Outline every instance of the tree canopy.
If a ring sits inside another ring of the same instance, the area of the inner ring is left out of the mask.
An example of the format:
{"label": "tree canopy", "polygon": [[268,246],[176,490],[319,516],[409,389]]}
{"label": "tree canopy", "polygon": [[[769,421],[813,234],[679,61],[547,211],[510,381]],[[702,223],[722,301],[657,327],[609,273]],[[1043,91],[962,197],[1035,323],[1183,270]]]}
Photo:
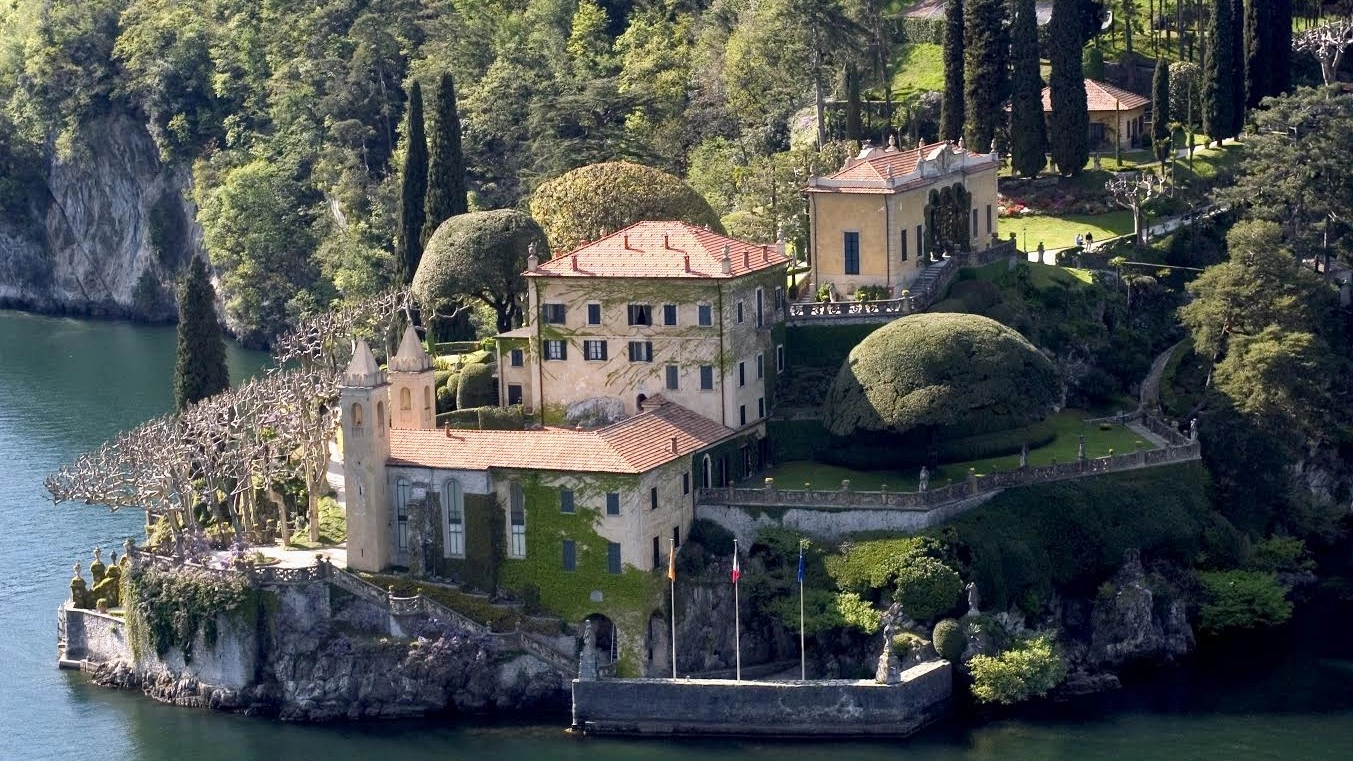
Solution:
{"label": "tree canopy", "polygon": [[520,296],[526,288],[521,274],[525,269],[532,246],[542,261],[548,258],[548,243],[539,225],[529,216],[517,210],[503,209],[490,211],[473,212],[452,217],[441,224],[430,238],[412,285],[414,295],[424,308],[435,310],[442,304],[475,298],[493,308],[497,316],[497,327],[500,332],[512,329],[521,316]]}
{"label": "tree canopy", "polygon": [[825,404],[824,421],[830,432],[841,437],[859,431],[906,433],[916,429],[959,429],[975,433],[1013,428],[1043,417],[1062,398],[1062,383],[1051,361],[1017,332],[989,318],[969,314],[925,313],[900,318],[869,335],[850,352],[831,388]]}
{"label": "tree canopy", "polygon": [[224,336],[215,311],[215,293],[211,285],[205,263],[200,257],[193,257],[179,293],[179,323],[177,333],[176,363],[173,383],[176,410],[181,410],[192,404],[229,388],[229,376],[226,362]]}
{"label": "tree canopy", "polygon": [[591,240],[639,221],[654,220],[676,220],[695,225],[706,225],[719,232],[724,232],[718,216],[703,197],[679,178],[653,168],[628,162],[608,162],[579,168],[542,184],[533,195],[530,202],[531,215],[536,219],[557,251],[569,251],[583,241]]}

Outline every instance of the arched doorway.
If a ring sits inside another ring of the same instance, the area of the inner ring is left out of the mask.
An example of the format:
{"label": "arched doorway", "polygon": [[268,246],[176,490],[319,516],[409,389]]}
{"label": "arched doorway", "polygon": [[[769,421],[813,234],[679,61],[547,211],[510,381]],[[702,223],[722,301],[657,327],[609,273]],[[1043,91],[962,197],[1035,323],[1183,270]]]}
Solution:
{"label": "arched doorway", "polygon": [[702,480],[701,484],[703,488],[710,488],[712,485],[712,459],[707,453],[703,458],[702,463]]}
{"label": "arched doorway", "polygon": [[636,413],[642,413],[644,410],[644,404],[647,399],[647,395],[642,393],[637,395],[635,405],[636,409]]}
{"label": "arched doorway", "polygon": [[597,659],[598,668],[603,673],[609,673],[618,657],[618,643],[613,622],[605,615],[598,613],[594,613],[585,617],[583,624],[585,633],[588,622],[590,623]]}

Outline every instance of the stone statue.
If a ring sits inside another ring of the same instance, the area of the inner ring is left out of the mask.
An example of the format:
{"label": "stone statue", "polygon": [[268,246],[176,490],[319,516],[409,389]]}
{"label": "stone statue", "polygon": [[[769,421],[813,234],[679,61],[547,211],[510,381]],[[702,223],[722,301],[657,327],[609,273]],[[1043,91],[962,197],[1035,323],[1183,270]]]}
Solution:
{"label": "stone statue", "polygon": [[584,622],[583,643],[579,663],[579,680],[586,681],[598,680],[599,670],[596,651],[596,637],[591,619]]}
{"label": "stone statue", "polygon": [[893,646],[893,640],[895,632],[894,622],[889,618],[883,627],[883,650],[879,657],[876,672],[875,681],[880,684],[892,685],[900,683],[900,663]]}
{"label": "stone statue", "polygon": [[1078,442],[1077,461],[1083,461],[1086,459],[1085,442],[1085,438],[1083,434],[1078,436]]}
{"label": "stone statue", "polygon": [[1189,441],[1197,441],[1198,429],[1198,418],[1194,417],[1190,422],[1189,431]]}
{"label": "stone statue", "polygon": [[924,492],[928,491],[929,475],[928,467],[923,466],[920,471],[918,483],[918,492]]}
{"label": "stone statue", "polygon": [[78,562],[76,562],[73,567],[73,573],[72,580],[78,579],[82,579],[82,565]]}
{"label": "stone statue", "polygon": [[1020,469],[1025,469],[1028,465],[1028,445],[1026,443],[1022,445],[1020,454],[1019,465]]}
{"label": "stone statue", "polygon": [[965,587],[969,609],[967,615],[972,616],[977,616],[980,612],[979,606],[980,604],[980,594],[977,585],[973,582],[969,582]]}

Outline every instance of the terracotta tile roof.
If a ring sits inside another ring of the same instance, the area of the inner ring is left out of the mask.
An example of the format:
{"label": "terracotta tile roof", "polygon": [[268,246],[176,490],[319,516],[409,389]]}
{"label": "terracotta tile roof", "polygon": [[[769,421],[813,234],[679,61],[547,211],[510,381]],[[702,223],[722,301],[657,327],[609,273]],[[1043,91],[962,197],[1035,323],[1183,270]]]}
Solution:
{"label": "terracotta tile roof", "polygon": [[851,164],[826,178],[832,180],[882,180],[887,178],[890,168],[894,177],[899,177],[913,172],[922,157],[943,146],[943,142],[926,145],[918,151],[916,148],[902,149],[875,148],[868,157],[857,161],[852,160]]}
{"label": "terracotta tile roof", "polygon": [[[1128,111],[1148,104],[1151,99],[1096,80],[1086,79],[1085,86],[1089,112],[1115,111],[1117,107],[1124,111]],[[1051,112],[1050,88],[1043,88],[1042,93],[1043,110],[1046,114]]]}
{"label": "terracotta tile roof", "polygon": [[[788,264],[790,258],[779,253],[775,245],[757,245],[730,238],[700,227],[676,221],[646,221],[637,223],[591,243],[585,243],[573,251],[540,264],[536,270],[525,272],[525,276],[649,278],[730,278]],[[721,260],[725,246],[730,250],[730,273],[724,274]]]}
{"label": "terracotta tile roof", "polygon": [[[498,468],[639,474],[718,442],[736,432],[679,405],[667,401],[653,408],[655,399],[648,400],[648,411],[607,427],[589,431],[556,428],[520,431],[442,430],[391,430],[390,465],[462,470],[482,470]],[[676,438],[675,452],[671,439]]]}

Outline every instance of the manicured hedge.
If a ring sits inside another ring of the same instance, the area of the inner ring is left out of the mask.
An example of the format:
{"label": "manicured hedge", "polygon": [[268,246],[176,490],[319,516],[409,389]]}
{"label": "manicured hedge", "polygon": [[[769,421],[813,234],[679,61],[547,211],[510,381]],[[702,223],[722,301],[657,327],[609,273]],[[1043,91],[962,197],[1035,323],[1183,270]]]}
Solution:
{"label": "manicured hedge", "polygon": [[786,331],[786,351],[788,364],[792,367],[839,367],[851,350],[867,336],[883,326],[878,324],[857,325],[811,325],[789,326]]}
{"label": "manicured hedge", "polygon": [[493,375],[493,367],[483,364],[468,364],[461,370],[456,396],[456,405],[458,409],[464,409],[498,404],[497,382]]}

